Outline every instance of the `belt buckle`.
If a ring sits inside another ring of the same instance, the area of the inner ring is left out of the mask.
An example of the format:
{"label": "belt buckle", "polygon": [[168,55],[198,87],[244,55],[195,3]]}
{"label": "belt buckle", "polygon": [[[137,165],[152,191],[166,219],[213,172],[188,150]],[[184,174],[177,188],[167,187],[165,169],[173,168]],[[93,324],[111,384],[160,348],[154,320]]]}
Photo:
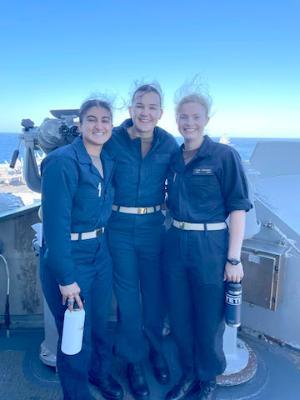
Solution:
{"label": "belt buckle", "polygon": [[142,207],[138,208],[138,214],[146,214],[147,212],[147,208],[145,208],[147,207],[141,208]]}
{"label": "belt buckle", "polygon": [[186,228],[185,227],[185,222],[180,222],[179,224],[179,228],[182,229]]}

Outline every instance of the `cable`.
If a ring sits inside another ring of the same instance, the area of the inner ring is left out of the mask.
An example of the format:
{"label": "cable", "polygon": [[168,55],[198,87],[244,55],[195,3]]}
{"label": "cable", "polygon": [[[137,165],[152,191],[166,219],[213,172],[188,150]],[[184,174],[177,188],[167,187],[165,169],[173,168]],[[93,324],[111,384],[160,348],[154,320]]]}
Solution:
{"label": "cable", "polygon": [[6,272],[7,280],[6,300],[4,317],[5,319],[6,330],[6,334],[9,339],[10,336],[10,328],[9,330],[10,324],[10,316],[9,303],[10,283],[10,275],[7,261],[5,257],[1,254],[0,255],[0,259],[2,259],[4,263]]}

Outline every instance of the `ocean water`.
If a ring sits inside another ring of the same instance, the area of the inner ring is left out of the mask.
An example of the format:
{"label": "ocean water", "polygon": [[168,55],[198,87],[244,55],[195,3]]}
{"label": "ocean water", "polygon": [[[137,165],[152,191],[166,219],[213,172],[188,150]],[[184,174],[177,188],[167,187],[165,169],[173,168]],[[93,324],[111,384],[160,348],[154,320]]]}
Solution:
{"label": "ocean water", "polygon": [[[246,138],[232,137],[230,139],[230,143],[241,155],[242,159],[247,160],[249,159],[258,141],[282,141],[287,139],[269,138]],[[0,133],[0,163],[4,163],[4,161],[10,162],[10,160],[14,150],[17,148],[19,140],[19,134],[15,133]],[[24,146],[25,145],[21,144],[20,149],[20,157],[24,157]],[[212,140],[219,141],[219,137],[212,137]],[[177,138],[180,143],[182,142],[182,138]],[[288,139],[288,140],[300,140],[300,139]]]}
{"label": "ocean water", "polygon": [[[0,133],[0,163],[4,163],[4,161],[6,161],[10,162],[12,155],[14,151],[18,146],[19,140],[19,134],[13,133]],[[24,157],[24,146],[25,145],[21,144],[20,149],[20,157]]]}

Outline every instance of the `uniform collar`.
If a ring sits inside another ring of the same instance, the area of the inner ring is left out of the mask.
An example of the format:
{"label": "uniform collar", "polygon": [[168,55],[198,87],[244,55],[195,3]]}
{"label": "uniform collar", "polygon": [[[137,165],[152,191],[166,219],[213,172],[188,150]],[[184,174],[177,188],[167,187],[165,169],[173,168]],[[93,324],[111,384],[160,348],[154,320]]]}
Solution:
{"label": "uniform collar", "polygon": [[120,127],[127,131],[128,128],[134,125],[133,124],[133,123],[131,118],[127,118],[129,119],[124,120],[122,124],[121,123]]}
{"label": "uniform collar", "polygon": [[[195,159],[204,158],[210,156],[212,152],[214,146],[214,142],[213,141],[209,136],[205,135],[204,134],[203,141],[196,154],[194,158],[195,161]],[[184,148],[184,144],[182,144],[181,147],[181,154]]]}
{"label": "uniform collar", "polygon": [[[82,137],[80,135],[79,137],[75,138],[72,144],[73,147],[77,156],[78,160],[81,164],[92,164],[92,161],[83,143]],[[101,153],[101,159],[106,162],[108,163],[113,162],[113,159],[112,159],[104,148],[102,148]]]}
{"label": "uniform collar", "polygon": [[90,157],[86,150],[85,145],[84,147],[83,141],[81,136],[80,136],[76,138],[75,138],[72,144],[73,147],[77,156],[78,160],[81,164],[91,164],[92,162]]}
{"label": "uniform collar", "polygon": [[[132,126],[133,126],[133,122],[131,118],[124,120],[123,122],[120,126],[120,127],[122,130],[123,135],[132,143],[132,141],[128,133],[127,129]],[[164,130],[159,127],[157,125],[154,129],[153,134],[153,143],[152,148],[159,142],[161,138]],[[136,138],[139,139],[141,138]]]}
{"label": "uniform collar", "polygon": [[207,135],[204,135],[204,139],[196,155],[196,158],[202,158],[207,157],[211,155],[215,144],[213,140]]}
{"label": "uniform collar", "polygon": [[191,165],[197,160],[208,157],[212,154],[213,146],[214,148],[214,143],[210,137],[206,135],[205,135],[202,143],[195,156],[191,161],[191,162],[186,165],[184,162],[182,153],[184,148],[184,144],[183,143],[180,147],[180,151],[176,154],[174,161],[177,166],[178,172],[183,170]]}

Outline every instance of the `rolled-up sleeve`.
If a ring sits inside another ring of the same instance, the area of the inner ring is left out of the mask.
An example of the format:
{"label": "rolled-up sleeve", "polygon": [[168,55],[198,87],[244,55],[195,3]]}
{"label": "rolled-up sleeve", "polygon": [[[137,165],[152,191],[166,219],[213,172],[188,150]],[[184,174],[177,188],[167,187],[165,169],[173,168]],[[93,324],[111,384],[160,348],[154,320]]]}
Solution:
{"label": "rolled-up sleeve", "polygon": [[248,191],[248,185],[247,180],[242,164],[241,159],[238,153],[231,147],[224,156],[222,168],[222,177],[221,181],[226,210],[229,213],[236,210],[243,210],[248,211],[252,208],[252,204],[249,200]]}
{"label": "rolled-up sleeve", "polygon": [[46,266],[51,270],[58,283],[62,285],[67,285],[74,282],[74,266],[72,257],[71,240],[71,234],[72,200],[77,187],[78,173],[75,161],[66,157],[49,155],[42,163],[42,201],[43,223],[44,237],[46,246],[45,257]]}

